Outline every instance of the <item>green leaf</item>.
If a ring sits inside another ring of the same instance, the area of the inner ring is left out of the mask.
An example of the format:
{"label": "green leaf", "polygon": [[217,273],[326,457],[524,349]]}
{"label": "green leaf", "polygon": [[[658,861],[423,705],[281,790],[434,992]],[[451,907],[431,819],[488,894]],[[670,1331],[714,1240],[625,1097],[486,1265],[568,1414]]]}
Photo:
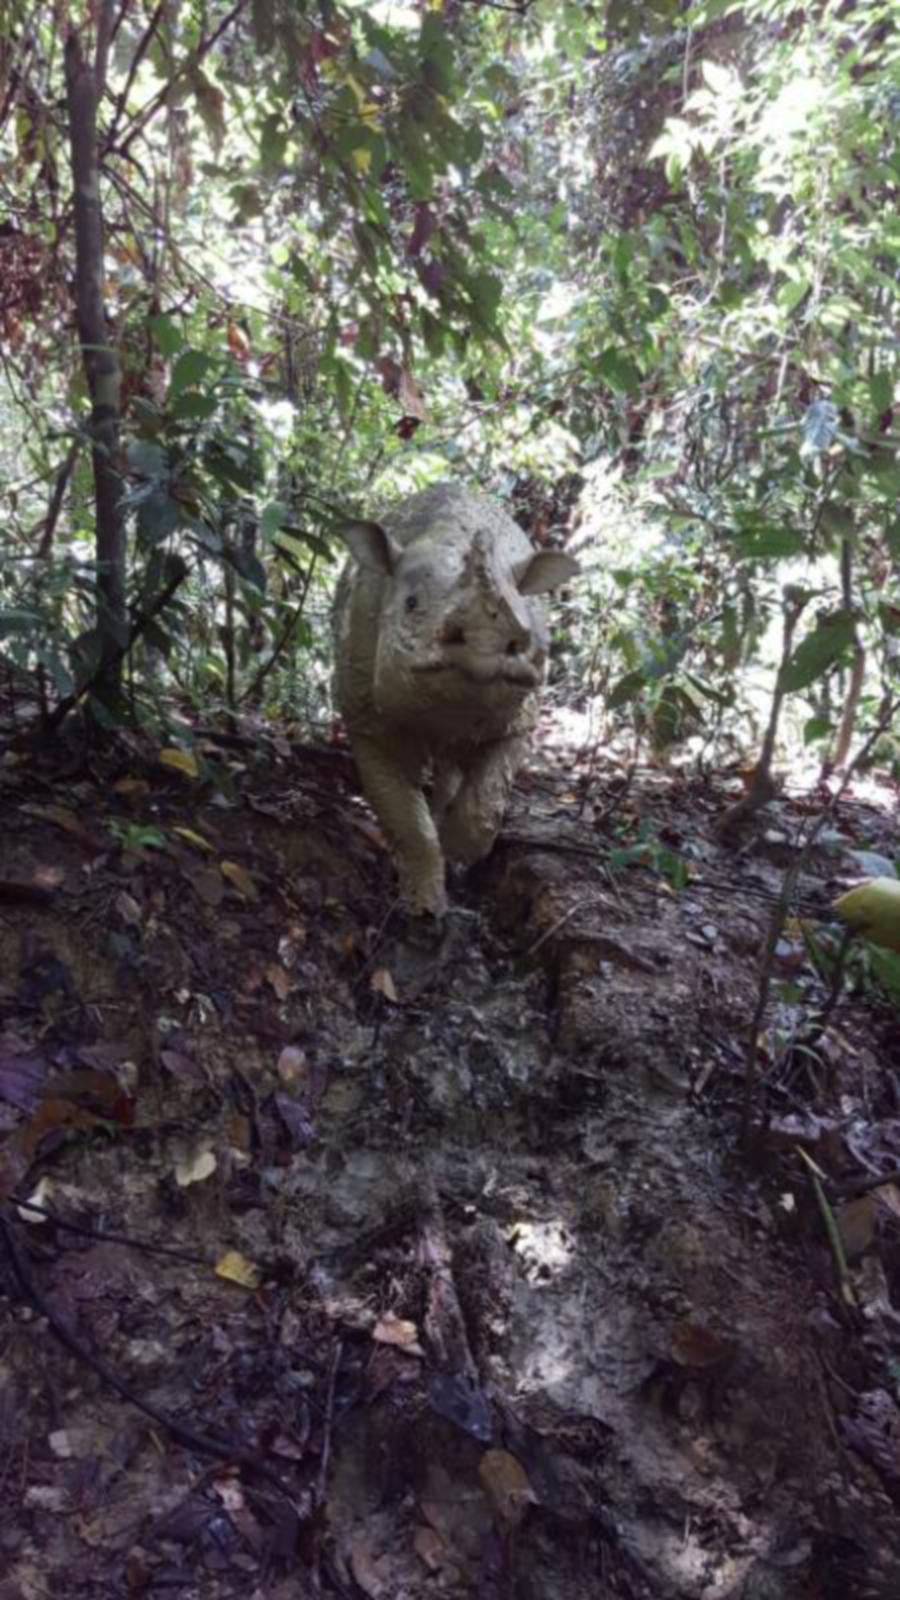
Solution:
{"label": "green leaf", "polygon": [[0,611],[0,637],[7,637],[23,634],[27,635],[38,629],[43,630],[46,626],[46,621],[39,613],[20,608],[11,608]]}
{"label": "green leaf", "polygon": [[158,315],[149,319],[149,329],[161,353],[168,358],[175,356],[182,348],[184,343],[183,335],[177,324],[168,315]]}
{"label": "green leaf", "polygon": [[803,534],[798,530],[781,526],[759,524],[744,528],[734,535],[737,558],[743,560],[766,560],[790,558],[801,554],[804,547]]}
{"label": "green leaf", "polygon": [[218,401],[214,395],[191,392],[183,395],[171,406],[171,414],[174,420],[185,421],[207,420],[216,412]]}
{"label": "green leaf", "polygon": [[263,510],[260,519],[260,533],[264,539],[269,540],[280,531],[290,517],[290,508],[286,503],[279,501],[272,501],[267,504]]}
{"label": "green leaf", "polygon": [[613,688],[607,700],[607,710],[615,710],[635,699],[647,687],[647,676],[642,670],[634,670],[624,675]]}
{"label": "green leaf", "polygon": [[281,112],[272,112],[263,122],[260,140],[260,163],[263,171],[268,174],[276,173],[283,164],[289,136],[288,131],[283,127]]}
{"label": "green leaf", "polygon": [[266,591],[266,574],[262,563],[254,552],[237,547],[230,550],[228,559],[230,563],[242,578],[261,593]]}
{"label": "green leaf", "polygon": [[430,355],[437,358],[443,355],[446,338],[446,331],[442,323],[426,308],[422,308],[420,315],[423,335],[426,347]]}
{"label": "green leaf", "polygon": [[73,693],[75,689],[74,679],[56,651],[50,647],[39,645],[35,652],[38,658],[50,673],[59,696],[67,696]]}
{"label": "green leaf", "polygon": [[823,621],[801,643],[784,669],[780,685],[785,692],[796,692],[805,688],[822,676],[844,653],[853,642],[854,626],[852,615],[845,611],[839,611]]}
{"label": "green leaf", "polygon": [[148,497],[141,502],[138,512],[137,523],[139,537],[142,543],[152,546],[161,542],[172,533],[180,525],[182,518],[182,509],[163,488],[155,489]]}
{"label": "green leaf", "polygon": [[788,312],[793,311],[805,298],[811,287],[810,281],[804,276],[799,276],[790,279],[779,288],[775,297],[778,305]]}
{"label": "green leaf", "polygon": [[143,639],[145,644],[156,650],[168,660],[174,645],[174,638],[155,620],[147,623],[143,631]]}
{"label": "green leaf", "polygon": [[129,470],[147,479],[158,479],[167,473],[167,457],[165,449],[157,443],[143,439],[135,439],[130,442],[127,449],[127,459]]}
{"label": "green leaf", "polygon": [[497,310],[502,297],[503,289],[502,280],[486,271],[475,274],[469,281],[468,287],[478,311],[484,322],[490,326],[494,324]]}
{"label": "green leaf", "polygon": [[640,387],[642,376],[639,369],[631,357],[621,350],[609,346],[603,350],[596,363],[596,370],[614,392],[621,393],[633,393]]}
{"label": "green leaf", "polygon": [[170,404],[187,389],[200,384],[214,365],[213,358],[204,352],[191,348],[180,355],[173,370],[169,386],[168,396]]}
{"label": "green leaf", "polygon": [[815,716],[806,721],[803,728],[803,741],[805,746],[823,741],[832,734],[832,725],[828,718]]}
{"label": "green leaf", "polygon": [[893,375],[885,369],[874,374],[869,381],[869,388],[873,409],[876,416],[880,416],[890,408],[893,402],[894,384]]}

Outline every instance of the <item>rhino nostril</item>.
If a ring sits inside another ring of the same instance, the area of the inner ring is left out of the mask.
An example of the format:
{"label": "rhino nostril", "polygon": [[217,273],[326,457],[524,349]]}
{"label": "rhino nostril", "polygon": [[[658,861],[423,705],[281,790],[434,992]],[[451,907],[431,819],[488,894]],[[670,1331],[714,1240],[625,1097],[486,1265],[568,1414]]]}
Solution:
{"label": "rhino nostril", "polygon": [[444,635],[444,643],[448,645],[461,645],[465,643],[465,635],[462,627],[457,626],[447,629]]}
{"label": "rhino nostril", "polygon": [[521,653],[522,647],[521,642],[517,640],[511,640],[507,645],[506,650],[506,654],[510,656],[515,656]]}

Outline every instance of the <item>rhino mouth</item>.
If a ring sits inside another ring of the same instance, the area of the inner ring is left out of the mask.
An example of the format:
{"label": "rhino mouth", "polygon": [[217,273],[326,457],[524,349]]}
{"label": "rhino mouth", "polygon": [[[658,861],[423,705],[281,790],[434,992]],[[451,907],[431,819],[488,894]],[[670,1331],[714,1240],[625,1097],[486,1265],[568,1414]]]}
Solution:
{"label": "rhino mouth", "polygon": [[523,688],[534,688],[539,681],[539,669],[531,662],[521,656],[506,656],[464,661],[441,655],[414,664],[412,671],[419,673],[437,673],[456,674],[479,686],[501,683]]}

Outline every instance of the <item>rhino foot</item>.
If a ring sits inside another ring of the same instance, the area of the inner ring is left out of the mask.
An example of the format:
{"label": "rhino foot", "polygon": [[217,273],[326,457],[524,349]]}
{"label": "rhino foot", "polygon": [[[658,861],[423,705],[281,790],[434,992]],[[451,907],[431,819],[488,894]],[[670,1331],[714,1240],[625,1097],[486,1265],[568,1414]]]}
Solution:
{"label": "rhino foot", "polygon": [[391,974],[401,1002],[414,1000],[439,980],[446,986],[449,969],[471,946],[475,913],[456,909],[445,917],[437,917],[427,914],[408,914],[389,943],[382,959]]}

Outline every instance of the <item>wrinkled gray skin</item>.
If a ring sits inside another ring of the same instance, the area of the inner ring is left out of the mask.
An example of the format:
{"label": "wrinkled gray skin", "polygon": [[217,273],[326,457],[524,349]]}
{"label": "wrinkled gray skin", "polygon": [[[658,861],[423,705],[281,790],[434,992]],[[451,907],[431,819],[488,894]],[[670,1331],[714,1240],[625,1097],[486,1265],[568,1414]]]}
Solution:
{"label": "wrinkled gray skin", "polygon": [[[356,522],[342,529],[352,554],[339,583],[335,609],[336,658],[335,695],[349,734],[362,783],[397,861],[401,892],[414,911],[442,915],[446,907],[445,859],[471,864],[488,854],[500,827],[510,790],[538,714],[548,643],[545,602],[534,598],[565,581],[579,569],[572,557],[553,551],[535,552],[523,532],[498,504],[446,482],[406,500],[381,524]],[[430,806],[422,786],[430,772],[434,786]]]}

